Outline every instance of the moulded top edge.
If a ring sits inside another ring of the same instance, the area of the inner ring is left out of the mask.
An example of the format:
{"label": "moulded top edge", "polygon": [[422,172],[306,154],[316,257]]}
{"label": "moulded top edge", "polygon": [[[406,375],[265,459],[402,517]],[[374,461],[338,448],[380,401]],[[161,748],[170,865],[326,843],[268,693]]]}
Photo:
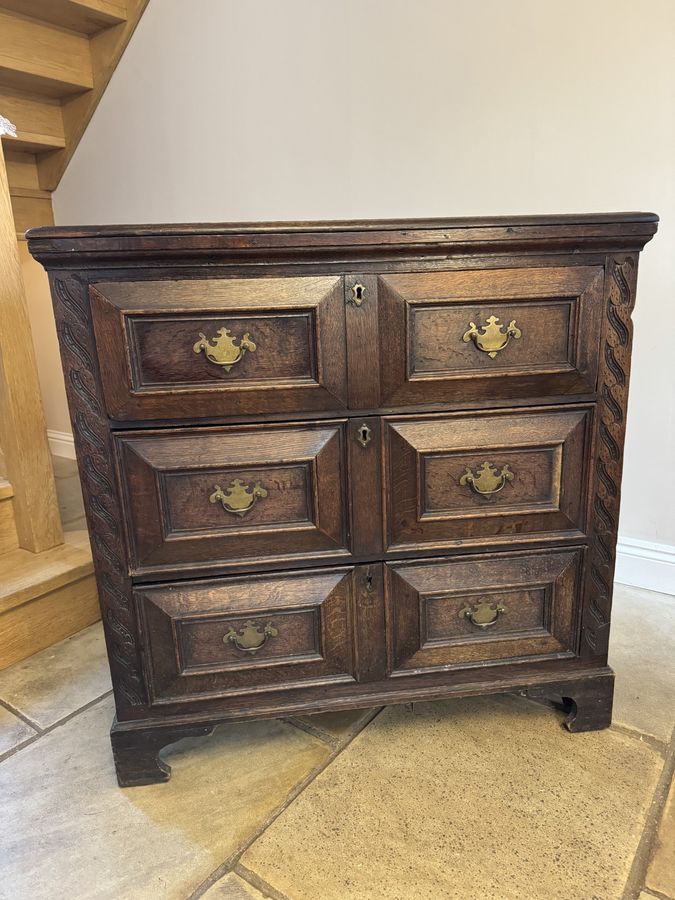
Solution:
{"label": "moulded top edge", "polygon": [[189,235],[207,235],[327,233],[387,231],[447,231],[472,229],[504,229],[526,226],[541,228],[560,226],[571,228],[590,225],[657,224],[660,218],[654,212],[624,212],[581,214],[501,216],[495,217],[468,217],[413,219],[392,219],[280,222],[141,224],[90,226],[47,226],[30,229],[26,234],[27,239],[34,241],[62,239],[136,237],[155,238]]}

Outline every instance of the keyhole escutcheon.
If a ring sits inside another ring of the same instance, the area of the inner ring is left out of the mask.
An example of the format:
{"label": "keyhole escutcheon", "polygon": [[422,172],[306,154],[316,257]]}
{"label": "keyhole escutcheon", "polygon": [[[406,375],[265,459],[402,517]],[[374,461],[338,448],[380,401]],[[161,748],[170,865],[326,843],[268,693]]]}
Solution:
{"label": "keyhole escutcheon", "polygon": [[360,444],[365,448],[368,444],[372,438],[372,431],[370,427],[364,422],[357,430],[357,439]]}
{"label": "keyhole escutcheon", "polygon": [[365,293],[365,287],[359,283],[355,283],[352,288],[352,301],[355,306],[361,306],[363,302]]}

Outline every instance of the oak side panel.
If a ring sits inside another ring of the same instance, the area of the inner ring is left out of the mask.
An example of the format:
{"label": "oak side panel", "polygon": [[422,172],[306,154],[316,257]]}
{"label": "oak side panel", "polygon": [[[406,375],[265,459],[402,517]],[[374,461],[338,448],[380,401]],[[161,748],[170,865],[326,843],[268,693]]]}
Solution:
{"label": "oak side panel", "polygon": [[100,603],[118,716],[124,719],[144,716],[147,697],[142,675],[141,656],[127,564],[127,553],[122,534],[123,515],[117,491],[113,449],[105,412],[88,300],[88,285],[75,274],[60,272],[49,275],[69,406]]}
{"label": "oak side panel", "polygon": [[620,504],[621,484],[630,370],[633,327],[631,317],[634,306],[639,256],[630,254],[608,257],[605,283],[603,328],[599,357],[598,399],[593,454],[593,468],[590,485],[591,524],[589,538],[590,548],[583,601],[582,656],[599,664],[606,663],[608,646]]}

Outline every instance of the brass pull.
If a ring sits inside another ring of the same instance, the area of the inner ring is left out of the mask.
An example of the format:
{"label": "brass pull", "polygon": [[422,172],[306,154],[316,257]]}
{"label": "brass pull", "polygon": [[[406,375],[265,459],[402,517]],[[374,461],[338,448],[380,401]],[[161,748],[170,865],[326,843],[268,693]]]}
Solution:
{"label": "brass pull", "polygon": [[252,507],[258,499],[266,497],[269,493],[257,481],[252,487],[245,485],[241,479],[235,479],[225,493],[219,485],[214,485],[215,491],[208,497],[211,503],[221,502],[224,509],[242,518]]}
{"label": "brass pull", "polygon": [[504,465],[499,472],[496,467],[490,463],[486,461],[478,468],[476,473],[467,467],[464,474],[459,478],[459,484],[463,486],[469,484],[475,492],[484,496],[490,496],[497,493],[503,489],[507,481],[509,482],[513,480],[514,476],[508,465]]}
{"label": "brass pull", "polygon": [[484,629],[489,627],[495,624],[500,614],[506,613],[506,607],[500,604],[496,605],[487,601],[482,601],[473,606],[466,604],[459,614],[460,618],[468,618],[471,623],[477,627]]}
{"label": "brass pull", "polygon": [[352,295],[350,299],[353,304],[359,308],[362,304],[364,299],[365,291],[365,286],[359,283],[355,283],[352,288]]}
{"label": "brass pull", "polygon": [[474,322],[470,322],[470,328],[462,335],[462,339],[466,344],[472,339],[475,345],[482,351],[486,352],[490,358],[494,358],[498,352],[506,347],[511,336],[518,340],[522,334],[514,319],[506,326],[506,331],[502,331],[503,325],[499,324],[499,317],[491,316],[486,319],[486,326],[481,326],[482,334]]}
{"label": "brass pull", "polygon": [[194,353],[198,354],[203,350],[208,360],[221,367],[227,372],[237,363],[241,360],[247,351],[254,352],[257,345],[251,340],[248,332],[244,334],[238,345],[227,328],[222,326],[216,333],[216,337],[208,340],[203,332],[199,332],[199,339],[193,346]]}
{"label": "brass pull", "polygon": [[243,627],[237,633],[231,626],[223,638],[224,643],[232,642],[239,650],[250,653],[254,653],[259,649],[267,642],[268,638],[273,637],[278,635],[278,629],[269,622],[265,625],[263,631],[252,621],[250,620],[245,622]]}
{"label": "brass pull", "polygon": [[357,430],[357,440],[364,448],[368,445],[372,438],[372,431],[370,427],[364,422]]}

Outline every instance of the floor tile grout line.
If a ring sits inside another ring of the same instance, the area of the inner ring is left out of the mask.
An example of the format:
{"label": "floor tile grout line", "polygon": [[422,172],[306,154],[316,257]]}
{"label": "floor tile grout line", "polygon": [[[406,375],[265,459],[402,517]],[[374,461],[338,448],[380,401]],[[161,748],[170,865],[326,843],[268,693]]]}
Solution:
{"label": "floor tile grout line", "polygon": [[366,728],[385,707],[381,706],[377,706],[364,711],[364,715],[358,720],[354,728],[342,737],[334,735],[311,722],[300,717],[290,716],[281,720],[293,726],[306,733],[323,741],[330,746],[334,748],[340,747],[343,741],[354,737]]}
{"label": "floor tile grout line", "polygon": [[265,896],[270,898],[270,900],[293,900],[285,894],[281,892],[252,870],[249,869],[240,863],[237,863],[232,870],[235,874]]}
{"label": "floor tile grout line", "polygon": [[654,790],[643,828],[624,889],[622,900],[634,900],[645,887],[645,882],[649,865],[652,858],[663,813],[675,772],[675,729],[673,729],[667,754],[656,786]]}
{"label": "floor tile grout line", "polygon": [[671,742],[675,740],[675,736],[668,740],[664,740],[621,723],[612,722],[610,729],[615,732],[624,735],[650,747],[665,758],[668,754]]}
{"label": "floor tile grout line", "polygon": [[198,900],[214,884],[237,866],[241,857],[262,835],[286,809],[290,807],[295,801],[332,763],[357,737],[364,732],[380,714],[384,707],[375,710],[371,718],[366,721],[362,728],[349,735],[339,745],[335,747],[324,762],[310,771],[308,775],[297,784],[293,788],[286,797],[242,845],[235,850],[227,859],[204,879],[185,900]]}
{"label": "floor tile grout line", "polygon": [[0,755],[0,763],[4,762],[17,753],[36,742],[56,729],[69,722],[82,713],[88,710],[113,693],[112,689],[95,698],[71,713],[48,726],[32,737],[12,748],[4,754]]}
{"label": "floor tile grout line", "polygon": [[20,710],[12,705],[10,702],[0,697],[0,706],[1,706],[28,725],[39,734],[42,734],[44,730],[38,723],[34,721]]}
{"label": "floor tile grout line", "polygon": [[[667,756],[671,742],[675,742],[675,730],[670,738],[664,740],[641,730],[618,722],[612,721],[609,726],[608,730],[619,733],[648,746],[657,752],[664,758]],[[518,692],[510,691],[498,696],[512,696],[517,697],[529,703],[555,711],[561,712],[560,708],[552,701],[542,701],[523,696]]]}
{"label": "floor tile grout line", "polygon": [[[251,836],[219,866],[188,896],[185,900],[198,900],[209,888],[226,875],[232,872],[238,875],[237,868],[250,872],[271,890],[277,892],[279,900],[290,900],[256,874],[241,864],[240,859],[244,854],[282,814],[387,707],[375,708],[373,715],[363,723],[362,727],[349,735],[344,741],[334,746],[334,750],[324,762],[313,770],[300,782],[296,785],[286,798]],[[641,850],[643,841],[654,803],[660,798],[662,804],[656,812],[656,821],[649,848],[647,862],[644,867],[645,871],[651,854],[651,849],[670,784],[669,780],[662,787],[662,783],[669,763],[675,764],[675,729],[670,742],[664,743],[654,737],[624,726],[613,726],[615,731],[647,745],[656,744],[650,748],[663,756],[666,750],[667,755],[657,787],[651,801],[650,809],[626,884],[622,900],[632,900],[633,894],[628,894],[628,887],[631,882],[636,859]],[[298,725],[288,717],[284,721],[325,742],[330,746],[332,742],[320,734],[314,734],[312,730]],[[664,795],[659,794],[660,786],[665,791]]]}
{"label": "floor tile grout line", "polygon": [[672,900],[674,899],[670,896],[652,888],[643,888],[643,891],[647,897],[654,898],[654,900]]}
{"label": "floor tile grout line", "polygon": [[318,728],[309,723],[305,722],[298,718],[290,717],[281,719],[282,721],[322,741],[332,747],[339,745],[339,739],[329,733]]}

